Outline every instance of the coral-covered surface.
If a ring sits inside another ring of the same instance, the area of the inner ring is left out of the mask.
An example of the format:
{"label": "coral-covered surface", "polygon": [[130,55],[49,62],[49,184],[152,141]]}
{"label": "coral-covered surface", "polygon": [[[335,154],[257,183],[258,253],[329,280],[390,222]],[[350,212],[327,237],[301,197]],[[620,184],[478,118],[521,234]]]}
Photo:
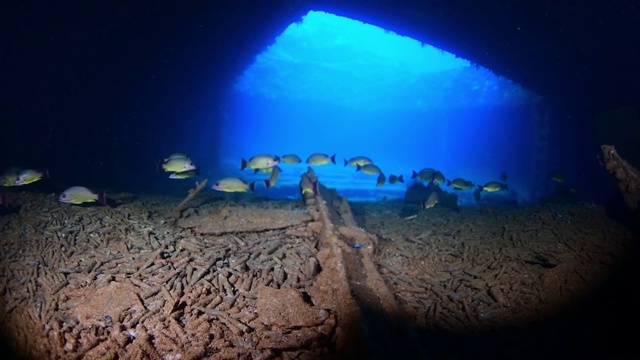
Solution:
{"label": "coral-covered surface", "polygon": [[515,209],[423,209],[399,203],[347,203],[340,197],[303,201],[244,201],[242,197],[231,200],[204,194],[194,199],[177,220],[166,216],[179,201],[173,198],[138,198],[124,194],[111,196],[111,207],[66,206],[55,201],[55,195],[16,193],[12,197],[15,207],[0,216],[0,318],[4,338],[19,356],[37,359],[159,359],[384,358],[400,353],[413,357],[449,358],[514,355],[519,349],[449,348],[429,340],[453,333],[466,334],[522,326],[528,322],[553,316],[580,302],[605,281],[623,263],[635,240],[633,234],[592,203]]}

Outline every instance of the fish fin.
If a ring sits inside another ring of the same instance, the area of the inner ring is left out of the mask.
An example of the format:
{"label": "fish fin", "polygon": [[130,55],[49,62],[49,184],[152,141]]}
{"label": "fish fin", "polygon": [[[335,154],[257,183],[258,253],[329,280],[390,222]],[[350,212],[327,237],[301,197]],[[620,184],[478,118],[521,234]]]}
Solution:
{"label": "fish fin", "polygon": [[318,196],[319,194],[319,181],[317,180],[316,179],[313,183],[313,191],[315,196]]}
{"label": "fish fin", "polygon": [[397,178],[399,182],[404,183],[403,175],[401,174],[401,175],[397,177],[399,178]]}
{"label": "fish fin", "polygon": [[412,177],[411,177],[412,179],[416,178],[418,174],[417,173],[415,170],[412,170]]}
{"label": "fish fin", "polygon": [[47,178],[51,177],[49,176],[49,172],[48,169],[45,168],[43,172],[43,178],[49,179]]}
{"label": "fish fin", "polygon": [[362,170],[362,166],[358,164],[356,164],[356,171],[360,171]]}
{"label": "fish fin", "polygon": [[266,189],[268,189],[271,185],[271,184],[269,179],[268,179],[264,180],[264,181]]}
{"label": "fish fin", "polygon": [[260,170],[261,169],[254,169],[254,174],[257,174]]}
{"label": "fish fin", "polygon": [[252,181],[249,185],[249,191],[250,189],[253,193],[255,190],[255,180],[253,183]]}
{"label": "fish fin", "polygon": [[336,154],[335,154],[330,157],[331,163],[332,161],[335,165],[336,163],[335,158]]}
{"label": "fish fin", "polygon": [[241,168],[239,169],[244,170],[247,166],[247,161],[243,158],[241,161]]}
{"label": "fish fin", "polygon": [[103,190],[97,193],[98,197],[97,199],[99,203],[103,205],[103,206],[107,206],[106,192]]}
{"label": "fish fin", "polygon": [[447,186],[451,186],[451,181],[449,180],[447,180]]}

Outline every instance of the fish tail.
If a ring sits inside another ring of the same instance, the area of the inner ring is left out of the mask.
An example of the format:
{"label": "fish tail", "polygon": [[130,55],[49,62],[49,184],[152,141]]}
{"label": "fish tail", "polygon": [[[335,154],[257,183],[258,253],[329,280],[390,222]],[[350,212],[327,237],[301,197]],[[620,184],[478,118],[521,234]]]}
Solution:
{"label": "fish tail", "polygon": [[344,166],[346,167],[348,164],[348,160],[346,159],[344,159]]}
{"label": "fish tail", "polygon": [[399,182],[404,183],[403,175],[399,175],[401,176],[397,176],[399,177],[397,178]]}
{"label": "fish tail", "polygon": [[107,204],[106,196],[106,192],[104,190],[97,193],[98,197],[98,199],[97,197],[98,202],[104,206],[108,205]]}
{"label": "fish tail", "polygon": [[480,185],[477,186],[478,191],[483,191],[484,189],[484,187]]}
{"label": "fish tail", "polygon": [[447,180],[447,186],[451,186],[451,181],[449,180]]}
{"label": "fish tail", "polygon": [[271,185],[271,183],[269,179],[268,179],[264,180],[264,181],[266,189],[268,189]]}
{"label": "fish tail", "polygon": [[336,154],[335,154],[331,156],[330,159],[332,163],[336,164],[335,158]]}
{"label": "fish tail", "polygon": [[356,164],[356,171],[360,171],[362,170],[362,166],[358,164]]}
{"label": "fish tail", "polygon": [[255,180],[253,183],[252,181],[249,185],[249,191],[250,189],[253,193],[255,190]]}
{"label": "fish tail", "polygon": [[48,169],[45,168],[43,172],[43,178],[49,179],[47,178],[51,177],[49,176],[49,172]]}
{"label": "fish tail", "polygon": [[163,165],[162,161],[160,161],[157,163],[156,170],[158,172],[162,172],[162,163]]}
{"label": "fish tail", "polygon": [[412,170],[412,176],[411,178],[413,179],[417,177],[417,172],[414,170]]}
{"label": "fish tail", "polygon": [[247,166],[247,161],[243,158],[241,161],[241,168],[239,169],[244,170]]}

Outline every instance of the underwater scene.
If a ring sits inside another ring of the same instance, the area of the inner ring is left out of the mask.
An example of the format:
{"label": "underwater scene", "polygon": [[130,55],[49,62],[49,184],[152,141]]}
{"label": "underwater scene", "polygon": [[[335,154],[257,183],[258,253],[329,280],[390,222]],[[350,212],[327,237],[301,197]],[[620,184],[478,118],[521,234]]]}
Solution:
{"label": "underwater scene", "polygon": [[[0,185],[0,331],[3,347],[17,359],[529,359],[544,357],[617,358],[629,347],[620,345],[619,322],[636,300],[626,282],[637,273],[633,260],[638,239],[637,216],[640,205],[640,173],[624,148],[600,144],[602,128],[563,123],[556,119],[571,116],[551,98],[463,57],[364,21],[304,7],[276,19],[264,38],[223,31],[215,26],[200,34],[208,15],[195,11],[165,9],[156,25],[181,20],[187,23],[162,30],[160,41],[153,27],[143,29],[134,14],[117,8],[108,16],[91,9],[68,25],[24,9],[14,11],[16,19],[41,19],[46,24],[41,37],[24,25],[7,50],[7,82],[17,88],[4,101]],[[238,52],[209,62],[209,41]],[[599,123],[638,115],[632,112],[604,116]],[[51,63],[40,60],[42,52],[50,55]],[[240,9],[229,17],[242,17]]]}

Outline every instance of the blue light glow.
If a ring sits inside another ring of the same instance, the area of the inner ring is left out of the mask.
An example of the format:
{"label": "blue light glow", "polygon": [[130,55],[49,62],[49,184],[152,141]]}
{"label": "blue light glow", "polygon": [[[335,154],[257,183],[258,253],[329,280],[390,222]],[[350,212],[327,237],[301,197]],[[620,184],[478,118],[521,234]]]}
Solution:
{"label": "blue light glow", "polygon": [[[497,179],[502,171],[508,171],[511,193],[503,195],[519,200],[530,200],[536,170],[534,148],[537,140],[530,134],[534,121],[532,111],[539,98],[514,83],[468,61],[433,47],[361,22],[313,10],[300,21],[289,26],[255,61],[238,79],[229,97],[223,129],[222,169],[226,174],[241,176],[250,181],[266,179],[265,174],[253,174],[239,169],[240,160],[261,153],[280,155],[295,153],[304,160],[312,153],[321,152],[336,156],[336,165],[313,166],[322,183],[355,200],[375,200],[385,198],[402,198],[411,180],[412,171],[428,167],[439,169],[450,179],[462,176],[480,184]],[[385,174],[404,175],[405,183],[376,186],[376,177],[358,172],[352,167],[343,167],[343,159],[361,155],[371,157]],[[272,196],[298,196],[297,183],[308,164],[281,165],[283,172],[277,186],[267,191]],[[472,198],[472,193],[461,196],[462,203]]]}

